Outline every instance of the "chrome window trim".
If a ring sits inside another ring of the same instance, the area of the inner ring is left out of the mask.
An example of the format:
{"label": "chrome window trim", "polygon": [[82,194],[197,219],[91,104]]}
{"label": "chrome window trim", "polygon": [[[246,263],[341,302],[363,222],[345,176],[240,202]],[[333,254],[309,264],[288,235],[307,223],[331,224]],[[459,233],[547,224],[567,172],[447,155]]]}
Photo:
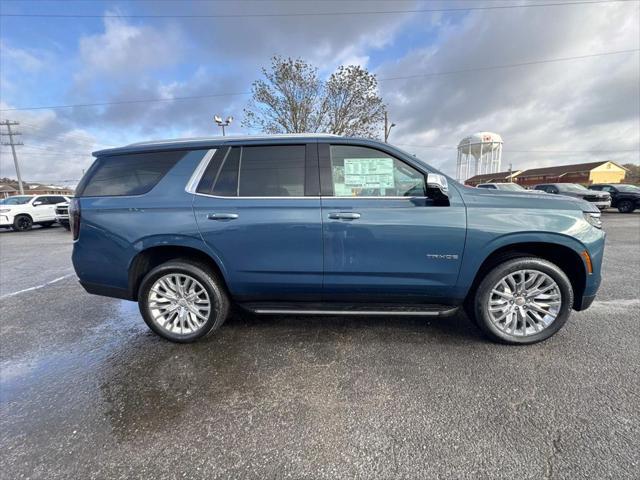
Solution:
{"label": "chrome window trim", "polygon": [[190,178],[185,187],[185,190],[187,193],[196,194],[197,187],[201,180],[204,173],[217,149],[209,149],[205,154]]}
{"label": "chrome window trim", "polygon": [[416,199],[430,199],[430,197],[422,196],[391,196],[383,197],[379,196],[361,197],[341,197],[317,195],[313,196],[222,196],[197,192],[190,192],[196,195],[214,198],[239,200],[246,199],[290,199],[294,200],[305,199],[345,199],[380,200],[398,200],[403,199],[407,200]]}

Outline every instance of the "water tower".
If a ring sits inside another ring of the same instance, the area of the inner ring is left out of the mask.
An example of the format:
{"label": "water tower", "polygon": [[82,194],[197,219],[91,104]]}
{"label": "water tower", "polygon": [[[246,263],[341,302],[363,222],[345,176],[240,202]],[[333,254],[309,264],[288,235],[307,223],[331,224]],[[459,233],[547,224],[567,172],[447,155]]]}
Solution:
{"label": "water tower", "polygon": [[458,152],[457,159],[457,180],[463,182],[467,179],[475,175],[500,172],[501,166],[501,162],[503,141],[500,135],[490,132],[479,132],[464,138],[460,142],[457,148]]}

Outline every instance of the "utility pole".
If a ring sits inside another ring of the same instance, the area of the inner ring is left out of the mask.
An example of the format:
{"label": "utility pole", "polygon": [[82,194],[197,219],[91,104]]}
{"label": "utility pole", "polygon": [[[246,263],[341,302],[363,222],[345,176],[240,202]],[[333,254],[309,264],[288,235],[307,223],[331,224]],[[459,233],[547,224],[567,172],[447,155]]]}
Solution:
{"label": "utility pole", "polygon": [[392,122],[390,126],[388,123],[388,114],[385,110],[384,119],[384,142],[388,144],[388,138],[391,130],[396,124]]}
{"label": "utility pole", "polygon": [[512,163],[510,163],[509,166],[509,182],[512,183],[513,183],[512,172]]}
{"label": "utility pole", "polygon": [[2,145],[11,146],[16,173],[18,181],[20,194],[23,195],[24,191],[18,160],[15,148],[16,145],[23,145],[23,142],[14,142],[14,136],[19,136],[22,134],[19,132],[12,132],[11,126],[15,126],[19,125],[19,122],[6,120],[4,122],[0,122],[0,125],[4,125],[7,129],[7,133],[0,132],[0,136],[8,136],[9,140],[8,142],[2,142]]}

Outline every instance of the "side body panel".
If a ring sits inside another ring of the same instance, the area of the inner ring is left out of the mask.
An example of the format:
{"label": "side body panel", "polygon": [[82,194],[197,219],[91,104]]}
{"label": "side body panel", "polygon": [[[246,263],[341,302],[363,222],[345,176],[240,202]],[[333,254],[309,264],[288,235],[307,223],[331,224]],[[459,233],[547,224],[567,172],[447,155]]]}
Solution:
{"label": "side body panel", "polygon": [[[234,189],[233,182],[226,184],[226,196],[215,195],[214,176],[219,179],[233,153],[219,165],[219,173],[214,175],[217,163],[212,159],[211,171],[203,179],[194,200],[194,212],[203,241],[209,251],[225,268],[227,286],[236,300],[247,302],[274,301],[320,301],[322,292],[323,256],[317,153],[317,144],[313,143],[281,145],[284,149],[291,148],[288,159],[294,163],[303,161],[304,186],[296,191],[296,186],[290,185],[291,191],[273,182],[273,169],[269,174],[269,166],[284,153],[272,145],[252,150],[246,149],[238,150],[238,173]],[[260,176],[252,175],[256,165],[266,165]],[[266,195],[274,194],[287,196],[240,196],[244,190],[248,194],[256,193]],[[245,171],[243,167],[247,161],[254,166]],[[248,183],[242,183],[248,177]],[[205,187],[210,182],[212,187]]]}
{"label": "side body panel", "polygon": [[[324,301],[350,301],[428,303],[450,303],[449,292],[456,284],[464,250],[466,229],[466,215],[464,203],[454,187],[450,188],[449,205],[436,205],[432,199],[424,197],[337,197],[323,195],[332,191],[329,158],[329,149],[320,145],[320,156],[322,192],[322,211],[324,254]],[[429,173],[423,166],[395,151],[391,150],[385,152],[424,174]],[[337,213],[350,213],[359,217],[354,219],[332,218]]]}
{"label": "side body panel", "polygon": [[207,150],[197,150],[189,153],[178,162],[150,192],[140,196],[80,197],[82,219],[79,239],[75,242],[72,259],[77,274],[82,283],[108,286],[126,292],[129,285],[128,271],[132,261],[138,253],[151,246],[166,245],[175,245],[197,247],[202,243],[192,209],[193,195],[185,192],[185,185]]}
{"label": "side body panel", "polygon": [[[215,197],[197,194],[194,203],[194,212],[203,239],[211,253],[225,267],[227,284],[234,297],[240,301],[258,301],[262,300],[281,301],[316,301],[320,299],[322,287],[322,253],[320,203],[319,197],[277,198],[267,198]],[[230,215],[238,218],[224,220],[211,220],[210,216],[220,214]]]}
{"label": "side body panel", "polygon": [[[456,282],[464,248],[466,222],[464,205],[458,200],[450,206],[437,207],[428,204],[424,198],[388,199],[342,198],[322,197],[322,212],[324,227],[325,263],[325,299],[340,301],[353,300],[359,298],[375,301],[401,301],[442,302]],[[331,212],[357,212],[361,217],[354,220],[330,219]]]}

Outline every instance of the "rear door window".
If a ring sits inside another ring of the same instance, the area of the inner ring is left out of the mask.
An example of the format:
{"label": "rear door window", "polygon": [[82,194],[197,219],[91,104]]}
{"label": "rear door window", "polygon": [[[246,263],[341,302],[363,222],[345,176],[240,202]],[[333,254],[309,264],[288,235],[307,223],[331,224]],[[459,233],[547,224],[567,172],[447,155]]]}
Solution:
{"label": "rear door window", "polygon": [[233,147],[227,156],[215,180],[215,184],[213,194],[219,196],[236,196],[238,191],[238,168],[240,163],[241,147]]}
{"label": "rear door window", "polygon": [[304,196],[305,176],[305,155],[306,147],[302,145],[289,145],[285,146],[265,146],[243,147],[240,164],[239,183],[239,196],[268,197],[285,197]]}
{"label": "rear door window", "polygon": [[148,193],[185,154],[184,150],[170,152],[141,153],[98,158],[86,177],[82,181],[78,188],[78,196],[115,196],[138,195]]}

